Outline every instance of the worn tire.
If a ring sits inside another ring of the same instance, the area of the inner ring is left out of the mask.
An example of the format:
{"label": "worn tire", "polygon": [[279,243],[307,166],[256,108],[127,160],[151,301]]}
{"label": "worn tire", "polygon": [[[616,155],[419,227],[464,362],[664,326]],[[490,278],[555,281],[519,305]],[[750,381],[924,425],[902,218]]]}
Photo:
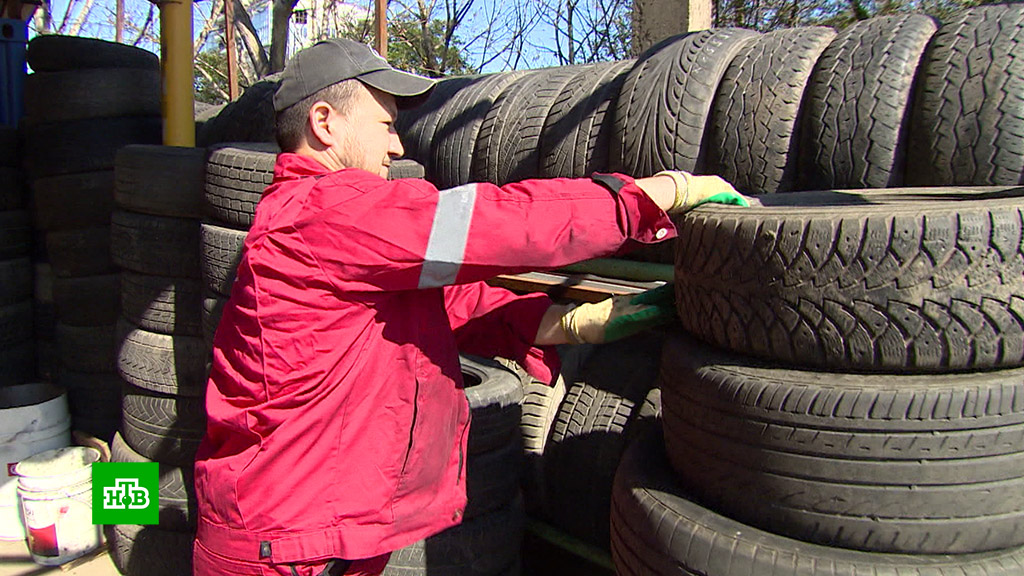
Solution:
{"label": "worn tire", "polygon": [[580,71],[580,67],[553,67],[533,71],[512,81],[496,98],[484,118],[475,141],[471,165],[471,181],[492,183],[500,185],[540,176],[539,144],[544,122],[562,90]]}
{"label": "worn tire", "polygon": [[140,274],[126,270],[120,273],[120,296],[122,315],[134,324],[148,331],[169,334],[198,336],[202,334],[202,297],[201,280],[193,278],[186,278]]}
{"label": "worn tire", "polygon": [[1020,56],[1024,48],[1024,7],[1019,2],[969,8],[947,21],[935,36],[925,56],[918,94],[912,115],[907,185],[1024,185],[1024,59]]}
{"label": "worn tire", "polygon": [[668,574],[684,576],[743,576],[769,574],[773,576],[858,576],[864,574],[898,574],[902,576],[961,576],[968,574],[983,576],[1016,576],[1024,572],[1024,548],[965,555],[904,555],[871,553],[805,543],[747,526],[700,505],[680,486],[668,464],[660,437],[654,435],[638,438],[625,453],[615,479],[612,515],[612,557],[619,576],[645,576],[653,574]]}
{"label": "worn tire", "polygon": [[393,180],[407,178],[417,178],[421,179],[425,178],[426,174],[424,165],[413,159],[409,158],[401,158],[392,161],[389,166],[388,173],[388,180]]}
{"label": "worn tire", "polygon": [[116,209],[111,216],[111,254],[115,263],[124,269],[145,274],[174,276],[185,278],[199,278],[201,269],[200,260],[199,219],[149,215]]}
{"label": "worn tire", "polygon": [[93,38],[59,35],[40,35],[33,38],[28,44],[25,55],[28,64],[35,72],[56,72],[81,69],[106,68],[136,68],[155,71],[160,71],[159,57],[152,52],[137,47]]}
{"label": "worn tire", "polygon": [[100,225],[85,228],[50,231],[45,234],[46,254],[54,276],[65,278],[107,274],[117,271],[111,253],[111,229],[109,225]]}
{"label": "worn tire", "polygon": [[98,326],[114,324],[119,316],[120,306],[120,283],[118,274],[102,274],[104,275],[69,277],[58,277],[53,279],[53,300],[55,312],[62,323],[72,326]]}
{"label": "worn tire", "polygon": [[115,174],[113,170],[104,170],[41,178],[33,181],[31,187],[31,199],[33,220],[36,228],[45,231],[58,231],[109,225],[114,203]]}
{"label": "worn tire", "polygon": [[148,459],[171,465],[191,468],[195,459],[195,455],[206,428],[206,413],[203,395],[194,397],[156,393],[136,386],[126,385],[122,398],[122,424],[121,433],[127,443],[134,451]]}
{"label": "worn tire", "polygon": [[277,144],[255,143],[232,143],[212,149],[207,162],[206,175],[205,199],[209,215],[215,219],[236,228],[247,229],[252,225],[256,207],[266,187],[272,182],[276,157],[279,152]]}
{"label": "worn tire", "polygon": [[435,132],[441,117],[441,112],[453,94],[475,81],[480,76],[457,76],[440,79],[431,91],[426,100],[418,106],[400,110],[395,123],[395,127],[405,148],[405,156],[423,164],[428,175],[434,171],[431,163],[432,155],[431,151]]}
{"label": "worn tire", "polygon": [[577,378],[567,382],[567,394],[560,406],[543,458],[547,499],[545,506],[546,519],[553,525],[570,534],[602,549],[607,549],[609,540],[609,514],[612,480],[638,409],[656,382],[662,337],[659,333],[652,332],[607,344],[596,346]]}
{"label": "worn tire", "polygon": [[518,376],[494,360],[466,355],[459,355],[464,388],[472,415],[472,425],[469,432],[468,445],[468,453],[473,454],[493,450],[504,446],[515,439],[521,414],[521,404],[523,397],[523,390]]}
{"label": "worn tire", "polygon": [[25,183],[20,170],[12,167],[5,167],[0,162],[0,211],[22,210],[26,208],[27,202],[29,195],[29,189]]}
{"label": "worn tire", "polygon": [[205,149],[151,145],[129,145],[118,150],[115,159],[115,181],[114,196],[117,207],[129,211],[159,216],[190,218],[199,218],[203,216],[203,197],[205,181],[206,153]]}
{"label": "worn tire", "polygon": [[613,169],[637,177],[650,176],[662,170],[680,170],[703,173],[709,144],[706,135],[716,92],[729,66],[738,53],[758,36],[755,31],[725,28],[690,33],[672,37],[657,44],[638,57],[637,62],[628,73],[620,91],[615,114],[611,156]]}
{"label": "worn tire", "polygon": [[243,230],[238,230],[203,222],[200,229],[202,253],[201,263],[204,286],[215,294],[230,296],[237,269],[240,262],[247,232]]}
{"label": "worn tire", "polygon": [[500,95],[511,83],[526,73],[515,71],[481,76],[468,85],[455,92],[440,110],[431,148],[430,173],[432,180],[439,188],[449,188],[471,182],[474,151],[479,133],[489,111]]}
{"label": "worn tire", "polygon": [[49,72],[36,72],[27,76],[24,83],[24,107],[27,121],[57,122],[120,116],[157,116],[161,114],[161,76],[159,70],[132,68],[92,68]]}
{"label": "worn tire", "polygon": [[11,211],[0,211],[0,259],[9,259],[21,257],[30,254],[32,245],[32,230],[29,212],[22,210],[13,210]]}
{"label": "worn tire", "polygon": [[111,559],[120,573],[125,576],[179,576],[192,574],[192,551],[194,536],[193,531],[174,531],[151,525],[104,525],[104,533],[108,543]]}
{"label": "worn tire", "polygon": [[727,349],[793,365],[830,369],[897,372],[941,372],[1013,367],[1024,364],[1024,248],[1022,238],[1024,189],[978,188],[921,188],[838,192],[805,192],[765,197],[765,206],[739,210],[706,205],[676,219],[680,240],[676,263],[677,308],[683,326],[700,338]]}
{"label": "worn tire", "polygon": [[706,505],[746,524],[804,541],[866,551],[912,554],[951,554],[981,552],[1024,545],[1024,408],[1018,399],[1024,386],[1024,369],[945,375],[876,375],[825,373],[777,368],[768,363],[714,350],[679,336],[665,345],[661,378],[666,452],[683,485]]}
{"label": "worn tire", "polygon": [[163,394],[198,397],[205,393],[208,351],[202,338],[194,336],[166,335],[145,331],[123,320],[117,323],[117,340],[119,344],[117,352],[117,372],[129,383],[144,389]]}
{"label": "worn tire", "polygon": [[719,86],[714,105],[707,172],[720,175],[742,192],[755,195],[789,191],[795,189],[800,122],[800,110],[806,84],[819,56],[835,35],[834,29],[821,27],[804,27],[776,31],[764,34],[745,46],[733,60]]}
{"label": "worn tire", "polygon": [[109,118],[99,118],[62,122],[51,122],[30,125],[26,129],[24,161],[27,172],[32,179],[68,174],[109,170],[113,170],[116,151],[124,146],[132,144],[159,144],[162,132],[162,119],[158,116],[125,116]]}
{"label": "worn tire", "polygon": [[159,523],[154,527],[171,532],[194,533],[198,516],[198,509],[194,486],[193,462],[186,462],[179,465],[171,462],[160,461],[139,453],[121,432],[115,435],[111,444],[111,462],[129,462],[136,463],[159,462]]}
{"label": "worn tire", "polygon": [[34,268],[31,258],[27,256],[0,260],[0,305],[5,305],[32,298],[34,293]]}
{"label": "worn tire", "polygon": [[937,27],[935,20],[923,14],[905,14],[863,20],[842,31],[823,52],[812,74],[807,90],[801,148],[804,167],[800,172],[800,188],[806,190],[873,188],[885,188],[903,185],[907,148],[907,132],[912,101],[912,90],[922,56]]}
{"label": "worn tire", "polygon": [[114,325],[82,327],[70,326],[58,321],[55,327],[54,339],[59,362],[62,367],[75,372],[96,373],[114,373],[118,348]]}
{"label": "worn tire", "polygon": [[275,142],[276,114],[273,105],[273,97],[280,82],[280,73],[262,79],[245,89],[241,96],[236,100],[227,104],[216,116],[204,122],[197,136],[197,146],[210,147],[216,144],[227,142]]}
{"label": "worn tire", "polygon": [[582,67],[557,96],[544,121],[539,144],[540,176],[549,178],[560,177],[584,178],[596,172],[606,172],[612,169],[609,149],[615,129],[613,124],[615,108],[621,86],[635,60],[624,60],[619,62],[599,63]]}

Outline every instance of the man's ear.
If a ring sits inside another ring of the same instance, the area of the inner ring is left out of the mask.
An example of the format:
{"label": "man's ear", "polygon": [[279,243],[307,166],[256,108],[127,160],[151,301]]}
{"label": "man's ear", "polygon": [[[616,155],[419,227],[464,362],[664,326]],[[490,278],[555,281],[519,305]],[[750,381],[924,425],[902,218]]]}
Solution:
{"label": "man's ear", "polygon": [[338,113],[330,104],[324,101],[318,101],[313,104],[308,112],[307,125],[311,132],[314,140],[312,144],[318,143],[325,147],[329,147],[334,142],[336,135],[331,132],[330,123],[331,116]]}

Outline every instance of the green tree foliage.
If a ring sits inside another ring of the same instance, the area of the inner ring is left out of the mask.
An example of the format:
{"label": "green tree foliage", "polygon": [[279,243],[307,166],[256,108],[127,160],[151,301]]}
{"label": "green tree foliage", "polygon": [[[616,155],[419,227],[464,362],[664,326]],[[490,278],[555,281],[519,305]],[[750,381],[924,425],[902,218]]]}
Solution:
{"label": "green tree foliage", "polygon": [[960,9],[985,4],[998,3],[999,0],[768,0],[715,0],[715,25],[720,27],[733,26],[766,31],[802,25],[826,25],[841,29],[857,21],[880,15],[911,12],[930,14],[941,22]]}

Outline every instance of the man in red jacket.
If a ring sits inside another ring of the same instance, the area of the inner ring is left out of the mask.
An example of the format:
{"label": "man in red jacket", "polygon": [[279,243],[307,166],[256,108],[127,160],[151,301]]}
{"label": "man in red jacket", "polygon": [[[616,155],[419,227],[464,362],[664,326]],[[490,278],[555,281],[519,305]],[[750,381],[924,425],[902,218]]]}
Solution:
{"label": "man in red jacket", "polygon": [[465,503],[465,453],[470,414],[462,386],[458,352],[515,358],[536,377],[550,381],[558,363],[550,345],[569,342],[601,342],[665,320],[671,309],[634,303],[622,297],[576,307],[556,305],[544,294],[520,296],[482,282],[498,274],[552,268],[617,252],[628,243],[651,243],[675,237],[667,211],[683,210],[705,201],[746,202],[722,179],[673,173],[637,180],[621,175],[597,175],[592,179],[531,180],[499,187],[480,182],[441,191],[422,179],[387,180],[388,164],[404,152],[393,125],[398,108],[431,90],[433,81],[395,70],[363,44],[331,39],[300,52],[288,64],[275,97],[280,148],[273,181],[259,203],[215,341],[207,395],[208,427],[194,467],[199,516],[194,558],[195,574],[285,575],[380,574],[392,552],[460,523]]}

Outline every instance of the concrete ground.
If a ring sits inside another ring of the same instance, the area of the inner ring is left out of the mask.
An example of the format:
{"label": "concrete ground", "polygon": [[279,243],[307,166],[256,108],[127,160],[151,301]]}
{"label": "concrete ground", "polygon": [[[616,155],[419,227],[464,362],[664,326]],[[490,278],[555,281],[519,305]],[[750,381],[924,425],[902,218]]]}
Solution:
{"label": "concrete ground", "polygon": [[119,573],[106,550],[105,546],[94,552],[60,566],[45,566],[34,563],[31,558],[25,541],[0,541],[0,576],[119,576]]}

